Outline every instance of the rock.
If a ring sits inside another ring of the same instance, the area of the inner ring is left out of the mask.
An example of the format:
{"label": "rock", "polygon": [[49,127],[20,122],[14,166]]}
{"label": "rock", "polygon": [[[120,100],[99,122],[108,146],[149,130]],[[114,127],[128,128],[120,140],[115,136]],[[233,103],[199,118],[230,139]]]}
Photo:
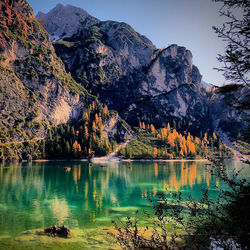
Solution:
{"label": "rock", "polygon": [[250,101],[250,87],[238,84],[233,84],[229,85],[226,85],[217,89],[211,93],[211,95],[209,98],[209,115],[212,119],[212,125],[216,133],[223,141],[235,139],[239,136],[249,134],[249,125],[250,109],[249,105]]}
{"label": "rock", "polygon": [[47,31],[51,34],[51,40],[59,40],[63,38],[70,37],[74,34],[76,34],[79,29],[81,26],[88,27],[98,22],[99,22],[99,20],[91,16],[85,11],[83,9],[79,8],[69,5],[64,6],[63,4],[57,4],[55,8],[54,8],[47,14],[41,13],[43,12],[38,12],[37,17],[43,20],[47,26],[46,27]]}
{"label": "rock", "polygon": [[[79,118],[88,107],[93,98],[89,94],[83,87],[75,82],[69,73],[68,75],[61,60],[56,55],[48,33],[44,30],[42,26],[38,21],[34,19],[33,11],[26,0],[15,0],[12,14],[14,19],[15,13],[26,15],[27,18],[33,25],[32,35],[25,37],[22,33],[21,25],[10,25],[8,33],[9,38],[5,46],[0,45],[0,128],[6,131],[13,131],[9,137],[7,135],[8,140],[17,141],[32,140],[36,138],[45,138],[47,135],[47,128],[52,124],[57,125],[71,121]],[[0,6],[0,11],[5,11],[4,4]],[[6,20],[8,15],[5,15]]]}
{"label": "rock", "polygon": [[[206,94],[202,83],[201,82],[202,77],[197,67],[193,65],[192,54],[189,50],[184,47],[174,44],[164,49],[156,49],[152,42],[144,36],[138,33],[128,24],[111,21],[98,21],[93,26],[83,25],[76,25],[77,31],[71,36],[54,43],[56,53],[62,60],[66,66],[66,70],[71,72],[75,80],[79,82],[95,95],[111,109],[115,110],[132,126],[138,126],[139,120],[149,123],[154,123],[157,127],[166,126],[166,124],[174,119],[176,122],[185,120],[191,126],[204,130],[209,128],[210,123],[204,124],[204,120],[208,121],[207,117],[208,109]],[[71,15],[68,15],[69,7],[64,7],[65,15],[61,10],[63,6],[58,6],[47,14],[41,16],[48,25],[45,29],[53,36],[53,32],[49,28],[59,17],[59,13],[66,20],[76,12],[76,9],[71,8]]]}
{"label": "rock", "polygon": [[69,227],[68,229],[65,225],[61,226],[57,226],[55,225],[44,229],[44,233],[49,234],[54,237],[65,237],[65,238],[69,237],[71,233]]}

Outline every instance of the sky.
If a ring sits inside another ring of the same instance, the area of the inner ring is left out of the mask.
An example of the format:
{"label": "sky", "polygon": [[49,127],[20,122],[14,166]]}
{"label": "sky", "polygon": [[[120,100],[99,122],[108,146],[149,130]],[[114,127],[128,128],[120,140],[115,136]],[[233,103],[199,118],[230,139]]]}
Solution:
{"label": "sky", "polygon": [[225,81],[222,73],[212,69],[221,65],[216,58],[219,53],[223,55],[225,46],[223,42],[214,32],[211,26],[222,26],[225,19],[219,15],[220,3],[216,3],[211,0],[41,0],[28,0],[36,15],[38,11],[46,13],[53,8],[59,3],[72,5],[83,8],[91,15],[103,21],[110,20],[129,23],[138,33],[146,36],[155,44],[157,48],[164,48],[172,44],[177,44],[180,46],[184,46],[192,52],[194,64],[198,67],[202,75],[204,81],[217,85],[222,85]]}

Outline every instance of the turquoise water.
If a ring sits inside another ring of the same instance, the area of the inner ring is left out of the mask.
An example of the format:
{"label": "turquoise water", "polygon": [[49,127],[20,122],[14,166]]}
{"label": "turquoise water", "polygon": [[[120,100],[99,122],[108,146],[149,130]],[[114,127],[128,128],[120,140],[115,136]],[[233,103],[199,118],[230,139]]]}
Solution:
{"label": "turquoise water", "polygon": [[[123,218],[128,215],[132,215],[136,210],[151,209],[148,199],[156,196],[157,192],[166,190],[181,191],[186,194],[190,194],[197,199],[202,196],[201,188],[210,187],[210,195],[216,195],[216,186],[224,185],[215,176],[211,175],[207,164],[200,162],[140,162],[100,165],[90,165],[88,162],[40,162],[3,164],[0,168],[0,237],[9,237],[13,238],[27,231],[47,227],[53,225],[66,224],[71,230],[89,230],[111,226],[111,220],[118,218]],[[238,169],[242,167],[242,163],[236,162],[227,162],[229,170],[234,168]],[[244,169],[241,174],[245,177],[250,177],[249,169]],[[64,171],[65,167],[69,167],[71,171]]]}

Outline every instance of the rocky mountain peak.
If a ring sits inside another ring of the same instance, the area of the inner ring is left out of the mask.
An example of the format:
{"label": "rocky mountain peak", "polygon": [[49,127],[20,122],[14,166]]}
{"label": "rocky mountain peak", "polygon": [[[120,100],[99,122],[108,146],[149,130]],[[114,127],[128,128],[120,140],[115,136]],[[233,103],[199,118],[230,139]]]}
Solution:
{"label": "rocky mountain peak", "polygon": [[61,40],[64,38],[68,38],[77,33],[81,27],[87,27],[92,25],[100,21],[90,15],[84,10],[80,8],[70,5],[64,5],[59,3],[50,11],[46,14],[38,11],[37,17],[43,20],[47,26],[46,29],[51,36],[51,40]]}
{"label": "rocky mountain peak", "polygon": [[140,93],[143,95],[156,96],[160,94],[166,93],[180,87],[184,84],[200,84],[202,77],[197,67],[193,65],[192,58],[192,53],[184,47],[173,44],[163,50],[159,50],[154,56],[150,67],[147,75],[144,80],[141,84],[140,89]]}

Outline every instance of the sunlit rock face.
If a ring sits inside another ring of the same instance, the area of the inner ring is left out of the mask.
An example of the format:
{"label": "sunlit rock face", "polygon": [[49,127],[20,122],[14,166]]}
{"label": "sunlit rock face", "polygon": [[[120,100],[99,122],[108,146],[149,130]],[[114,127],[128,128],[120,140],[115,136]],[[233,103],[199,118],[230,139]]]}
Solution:
{"label": "sunlit rock face", "polygon": [[[195,132],[201,130],[206,131],[220,128],[227,129],[233,116],[235,121],[240,122],[237,118],[237,113],[226,106],[227,98],[215,93],[211,96],[212,85],[204,83],[198,68],[193,63],[192,54],[188,49],[174,44],[164,49],[157,49],[149,39],[138,33],[128,24],[111,21],[101,21],[91,16],[84,10],[71,6],[58,5],[47,14],[38,14],[47,24],[46,30],[50,33],[52,40],[56,40],[53,44],[57,55],[61,58],[65,65],[67,71],[71,73],[74,79],[85,87],[111,109],[117,110],[123,119],[132,125],[138,126],[139,122],[152,123],[158,127],[165,126],[169,122],[173,121],[184,124],[182,128],[187,127]],[[218,111],[219,107],[224,107],[224,112]],[[69,28],[66,24],[71,24]]]}
{"label": "sunlit rock face", "polygon": [[188,124],[197,127],[204,126],[206,127],[202,120],[206,116],[208,111],[206,95],[201,85],[201,79],[202,77],[197,67],[192,64],[192,55],[190,51],[183,47],[172,45],[166,49],[161,51],[156,55],[148,69],[142,81],[138,86],[138,97],[135,102],[130,105],[127,109],[123,111],[122,116],[129,120],[134,120],[138,117],[147,122],[157,124],[160,126],[165,126],[167,122],[174,120],[186,120]]}
{"label": "sunlit rock face", "polygon": [[[23,19],[22,23],[18,25],[12,25],[16,19],[7,24],[9,38],[6,44],[0,46],[0,54],[1,58],[0,65],[0,97],[1,101],[0,106],[0,125],[1,129],[12,130],[16,130],[12,139],[18,140],[22,140],[25,135],[28,138],[42,138],[46,136],[46,128],[40,124],[58,124],[67,122],[78,118],[87,107],[86,99],[70,87],[75,85],[75,81],[66,71],[64,65],[56,55],[48,33],[44,29],[38,20],[34,19],[33,11],[26,1],[22,0],[14,0],[14,7],[9,7],[13,17],[22,15]],[[22,25],[32,26],[32,32],[28,30],[26,36],[23,30]],[[6,7],[1,5],[1,10],[5,11]]]}
{"label": "sunlit rock face", "polygon": [[[55,51],[65,64],[67,70],[71,72],[73,77],[93,93],[98,96],[100,100],[108,105],[110,109],[116,109],[131,125],[138,125],[139,120],[158,125],[163,126],[173,118],[177,120],[185,119],[192,125],[199,126],[203,125],[202,118],[207,115],[206,99],[201,82],[202,77],[197,67],[193,65],[191,52],[185,48],[177,45],[172,45],[163,50],[158,50],[149,39],[139,34],[132,28],[128,24],[110,21],[96,21],[92,26],[84,25],[79,25],[80,20],[75,27],[72,36],[65,38],[61,36],[61,40],[54,43]],[[57,22],[58,18],[64,17],[65,22],[72,16],[76,16],[78,9],[59,5],[47,14],[40,15],[48,25],[47,29],[53,39],[54,34],[51,30],[52,25]],[[87,15],[87,19],[92,17]],[[70,10],[72,14],[69,15]]]}
{"label": "sunlit rock face", "polygon": [[95,23],[99,22],[99,20],[91,16],[85,11],[83,9],[79,8],[69,5],[64,6],[63,4],[57,4],[55,8],[54,8],[47,14],[41,13],[43,12],[38,12],[37,17],[43,20],[47,30],[51,35],[51,40],[60,40],[64,38],[70,37],[78,32],[78,31],[82,26],[87,27],[91,26]]}

